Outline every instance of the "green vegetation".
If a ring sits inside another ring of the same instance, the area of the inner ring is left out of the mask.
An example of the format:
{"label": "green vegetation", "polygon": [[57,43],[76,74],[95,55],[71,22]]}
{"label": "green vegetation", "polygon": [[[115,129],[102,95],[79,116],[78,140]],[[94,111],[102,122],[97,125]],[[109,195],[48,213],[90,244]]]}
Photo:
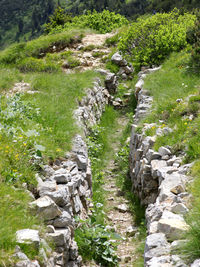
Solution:
{"label": "green vegetation", "polygon": [[28,57],[40,58],[45,56],[47,54],[46,53],[59,51],[75,43],[80,42],[80,41],[83,36],[84,32],[87,32],[83,29],[84,30],[73,29],[73,28],[69,30],[64,32],[52,35],[42,36],[39,38],[35,40],[25,43],[21,43],[13,45],[6,49],[0,53],[0,64],[10,64],[11,66],[19,63],[24,59]]}
{"label": "green vegetation", "polygon": [[[14,250],[16,245],[15,234],[17,230],[27,228],[37,229],[38,228],[37,224],[42,226],[42,222],[37,218],[29,214],[28,209],[28,204],[31,200],[27,193],[23,192],[25,190],[15,189],[9,185],[0,182],[0,215],[1,213],[0,220],[1,231],[0,240],[0,266],[12,266],[13,260],[10,256],[14,253]],[[25,253],[31,258],[38,252],[34,250],[30,251],[26,250]]]}
{"label": "green vegetation", "polygon": [[200,69],[200,12],[198,13],[197,14],[197,19],[195,24],[194,27],[193,27],[188,30],[187,37],[189,43],[192,44],[192,49],[193,47],[191,60],[190,64],[194,71],[198,73],[199,73]]}
{"label": "green vegetation", "polygon": [[110,10],[105,10],[100,13],[94,10],[93,12],[89,11],[84,15],[76,16],[72,18],[70,22],[68,22],[63,25],[58,25],[57,27],[53,25],[52,30],[48,30],[51,34],[53,33],[65,31],[70,28],[72,27],[85,28],[89,28],[99,32],[100,33],[105,33],[110,32],[114,29],[121,27],[123,25],[128,23],[128,21],[125,17],[120,15],[121,14],[116,14],[113,12],[108,11]]}
{"label": "green vegetation", "polygon": [[[34,191],[36,183],[35,175],[44,163],[45,164],[59,156],[63,156],[65,152],[71,148],[71,141],[74,135],[80,131],[78,127],[74,122],[73,113],[77,106],[77,100],[80,100],[85,93],[85,88],[91,87],[97,74],[91,71],[77,74],[67,75],[61,71],[61,64],[66,60],[72,68],[76,66],[80,63],[72,57],[72,53],[68,51],[56,53],[64,48],[81,39],[84,30],[72,30],[67,32],[49,36],[44,36],[32,41],[13,45],[0,53],[0,72],[1,76],[0,85],[1,94],[0,101],[0,118],[1,122],[0,129],[0,176],[1,198],[0,202],[1,206],[0,211],[1,216],[0,224],[2,228],[0,242],[0,265],[5,266],[9,266],[13,260],[9,258],[13,254],[16,243],[15,238],[15,231],[26,228],[41,229],[43,224],[37,217],[32,217],[28,210],[28,205],[30,198],[23,188],[25,182],[29,191]],[[29,83],[32,94],[27,94],[26,91],[20,92],[11,90],[16,82],[25,82]],[[38,252],[33,249],[28,251],[26,245],[21,248],[30,258],[37,258]]]}
{"label": "green vegetation", "polygon": [[133,63],[137,70],[144,65],[150,66],[160,64],[170,53],[174,51],[178,51],[187,46],[186,33],[188,28],[192,27],[197,17],[186,12],[183,16],[177,11],[179,10],[175,10],[170,13],[159,14],[159,13],[153,16],[145,18],[139,18],[128,30],[121,38],[118,47]]}

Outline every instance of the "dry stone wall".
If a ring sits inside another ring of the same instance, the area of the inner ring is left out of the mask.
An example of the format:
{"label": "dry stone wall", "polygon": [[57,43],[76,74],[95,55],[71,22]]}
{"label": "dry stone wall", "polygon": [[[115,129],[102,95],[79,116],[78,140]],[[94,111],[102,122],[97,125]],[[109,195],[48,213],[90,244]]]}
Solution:
{"label": "dry stone wall", "polygon": [[[157,68],[145,70],[139,73],[139,79],[135,90],[138,103],[135,113],[134,123],[132,127],[130,146],[130,175],[132,182],[132,191],[140,198],[142,205],[146,206],[146,218],[148,235],[146,239],[144,255],[145,266],[151,267],[174,266],[188,267],[176,253],[177,248],[184,242],[183,237],[188,228],[183,216],[188,212],[188,206],[191,196],[186,191],[186,184],[192,179],[187,174],[191,164],[181,165],[183,155],[177,156],[172,154],[170,147],[160,147],[157,153],[152,149],[158,135],[168,134],[172,129],[153,124],[143,124],[143,128],[137,133],[138,122],[148,114],[151,110],[152,102],[152,98],[144,88],[144,79],[147,74],[157,70]],[[145,131],[156,126],[157,130],[155,136],[146,136]]]}
{"label": "dry stone wall", "polygon": [[[44,166],[42,171],[36,176],[38,184],[35,196],[32,195],[33,200],[30,204],[30,208],[32,212],[42,218],[47,226],[47,233],[42,237],[38,230],[28,229],[24,229],[17,231],[16,238],[19,245],[16,249],[15,257],[19,260],[16,264],[16,267],[37,267],[41,266],[56,267],[62,266],[71,267],[76,267],[81,266],[82,259],[78,254],[78,248],[74,238],[74,231],[76,227],[76,223],[74,217],[78,215],[82,219],[87,218],[88,211],[92,194],[92,178],[90,162],[88,155],[86,144],[84,140],[90,127],[96,124],[99,120],[109,100],[110,95],[98,78],[92,89],[88,89],[86,96],[79,102],[79,108],[74,112],[74,116],[77,123],[84,132],[83,136],[77,134],[73,141],[73,146],[71,152],[67,153],[65,158],[55,160],[53,164]],[[43,263],[41,264],[37,261],[31,261],[20,249],[20,244],[36,247]],[[47,240],[53,241],[55,248],[54,251],[47,245]]]}

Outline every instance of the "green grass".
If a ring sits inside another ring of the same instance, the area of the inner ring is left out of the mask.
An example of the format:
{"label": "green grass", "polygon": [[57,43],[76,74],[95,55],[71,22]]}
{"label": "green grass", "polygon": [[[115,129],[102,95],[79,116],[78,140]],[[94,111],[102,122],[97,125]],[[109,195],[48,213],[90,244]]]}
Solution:
{"label": "green grass", "polygon": [[[0,182],[0,227],[1,231],[0,238],[0,266],[11,266],[14,259],[8,258],[13,254],[16,245],[15,234],[17,230],[28,228],[34,229],[38,229],[38,225],[42,226],[42,222],[39,221],[35,216],[31,216],[28,210],[28,202],[30,202],[30,198],[27,193],[24,192],[24,190],[15,189],[12,187]],[[25,250],[26,254],[30,257],[33,255],[35,251],[29,251]]]}
{"label": "green grass", "polygon": [[15,68],[9,69],[0,65],[0,78],[1,76],[0,83],[0,93],[1,93],[6,90],[10,88],[14,85],[15,82],[19,82],[23,80],[23,75],[16,69]]}
{"label": "green grass", "polygon": [[86,30],[82,29],[73,29],[73,28],[64,32],[51,35],[42,36],[37,39],[24,43],[14,44],[9,47],[0,53],[0,63],[3,64],[15,64],[19,62],[23,59],[27,57],[33,57],[37,58],[39,57],[43,57],[46,53],[54,51],[53,47],[55,46],[55,51],[59,51],[63,49],[68,46],[72,45],[73,43],[80,42]]}
{"label": "green grass", "polygon": [[[35,175],[42,164],[57,157],[62,156],[71,148],[71,141],[74,135],[81,131],[73,118],[73,112],[78,106],[78,102],[85,94],[85,89],[93,87],[93,83],[97,74],[91,71],[78,74],[67,75],[61,72],[49,74],[50,73],[43,73],[31,72],[24,74],[13,68],[9,69],[4,67],[0,71],[2,78],[0,82],[1,92],[5,93],[12,88],[13,84],[23,80],[31,84],[31,89],[36,91],[35,95],[21,94],[17,94],[12,97],[1,96],[0,101],[0,118],[1,122],[0,143],[0,221],[1,228],[0,235],[0,266],[10,266],[10,261],[9,257],[13,252],[16,244],[15,237],[15,232],[20,229],[29,228],[33,229],[42,227],[42,223],[35,218],[31,217],[27,209],[30,198],[18,188],[22,188],[22,183],[27,183],[29,190],[33,189],[36,186]],[[39,253],[24,246],[23,251],[31,258]]]}

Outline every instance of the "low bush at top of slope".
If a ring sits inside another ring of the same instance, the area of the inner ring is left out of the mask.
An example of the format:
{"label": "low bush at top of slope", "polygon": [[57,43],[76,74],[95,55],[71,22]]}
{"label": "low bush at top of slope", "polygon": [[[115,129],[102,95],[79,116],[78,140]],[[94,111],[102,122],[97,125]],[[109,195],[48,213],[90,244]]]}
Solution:
{"label": "low bush at top of slope", "polygon": [[178,51],[183,48],[187,45],[187,41],[186,34],[187,30],[194,25],[197,16],[187,13],[181,15],[179,11],[175,9],[170,13],[157,14],[150,17],[144,18],[139,18],[128,30],[122,37],[119,43],[119,49],[132,61],[137,68],[143,65],[155,65],[159,64],[173,51]]}
{"label": "low bush at top of slope", "polygon": [[71,22],[67,22],[64,26],[60,25],[56,27],[52,27],[51,31],[48,27],[48,30],[51,34],[57,32],[61,32],[66,30],[73,26],[73,27],[88,28],[95,30],[101,33],[105,33],[110,32],[114,29],[118,28],[125,24],[128,24],[128,20],[123,16],[119,14],[117,14],[108,10],[104,10],[103,12],[98,12],[94,10],[93,12],[89,11],[84,15],[77,16],[73,17]]}

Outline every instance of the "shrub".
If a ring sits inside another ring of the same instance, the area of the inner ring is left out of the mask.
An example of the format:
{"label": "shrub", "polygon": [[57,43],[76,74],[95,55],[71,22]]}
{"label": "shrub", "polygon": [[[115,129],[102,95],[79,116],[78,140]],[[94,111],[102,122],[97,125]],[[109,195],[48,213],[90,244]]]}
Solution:
{"label": "shrub", "polygon": [[105,33],[110,32],[114,29],[121,27],[123,25],[128,23],[128,20],[123,16],[119,14],[115,14],[114,12],[110,12],[109,10],[104,10],[103,12],[99,13],[98,12],[94,10],[93,12],[89,11],[84,15],[79,16],[75,16],[72,20],[72,22],[69,22],[65,24],[64,29],[60,26],[59,26],[51,31],[50,33],[60,32],[69,28],[72,27],[90,28],[97,31],[101,33]]}
{"label": "shrub", "polygon": [[142,65],[155,65],[159,64],[173,51],[178,51],[183,48],[187,45],[186,34],[188,28],[193,26],[197,16],[186,13],[184,15],[180,15],[179,11],[175,9],[170,13],[157,14],[147,18],[139,18],[129,29],[122,37],[119,43],[119,48],[124,54],[128,54],[128,58],[132,61],[136,67],[140,67]]}
{"label": "shrub", "polygon": [[52,32],[50,31],[58,26],[62,26],[61,27],[67,22],[71,22],[72,20],[72,18],[70,14],[66,14],[64,10],[65,9],[62,9],[59,5],[55,10],[53,15],[51,16],[50,17],[50,21],[49,23],[45,25],[45,32],[47,33]]}
{"label": "shrub", "polygon": [[190,42],[191,43],[193,48],[192,51],[191,62],[191,67],[193,67],[196,72],[200,72],[200,11],[197,15],[197,19],[195,24],[194,27],[189,29],[187,33],[187,38],[189,43]]}

